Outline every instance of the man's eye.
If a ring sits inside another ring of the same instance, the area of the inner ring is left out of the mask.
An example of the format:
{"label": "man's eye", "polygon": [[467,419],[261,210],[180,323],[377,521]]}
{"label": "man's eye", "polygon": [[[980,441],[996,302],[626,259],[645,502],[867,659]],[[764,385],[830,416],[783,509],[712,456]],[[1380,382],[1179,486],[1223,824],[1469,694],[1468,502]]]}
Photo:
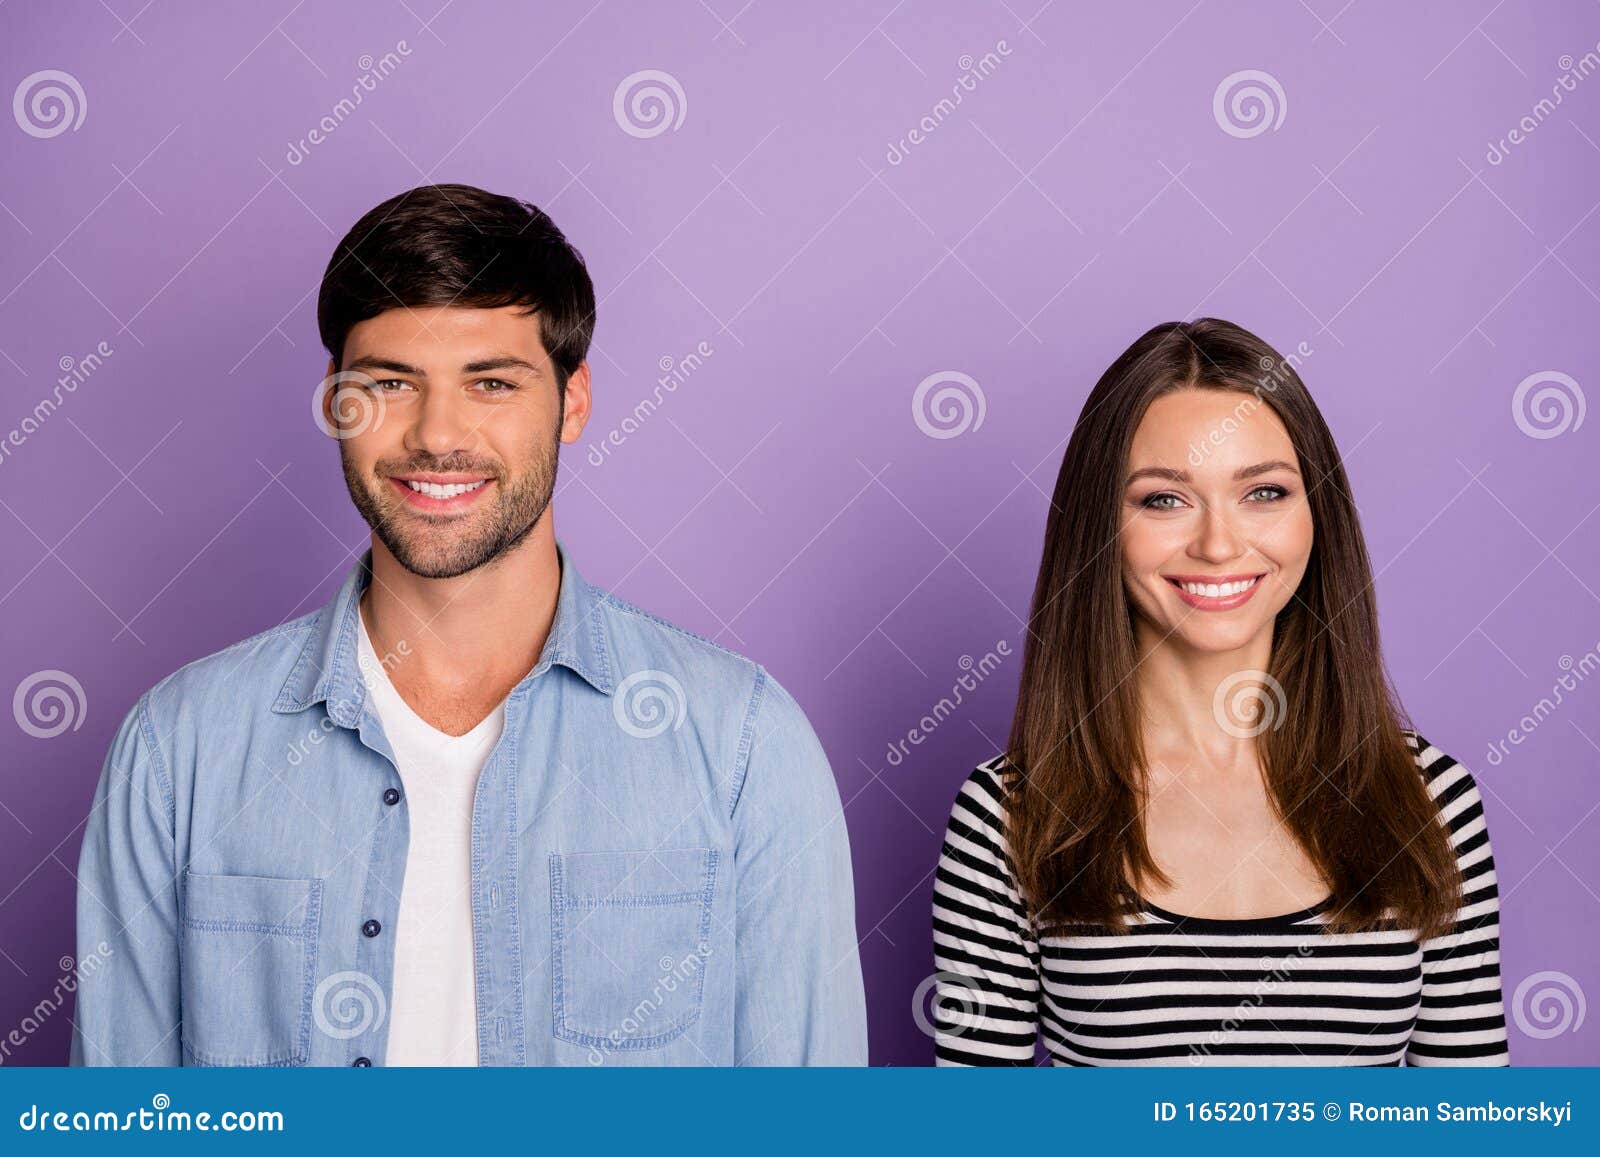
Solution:
{"label": "man's eye", "polygon": [[502,393],[511,392],[517,389],[516,385],[499,379],[483,379],[476,384],[487,393]]}
{"label": "man's eye", "polygon": [[374,388],[380,392],[396,392],[403,389],[410,388],[410,383],[401,379],[383,379],[374,381]]}

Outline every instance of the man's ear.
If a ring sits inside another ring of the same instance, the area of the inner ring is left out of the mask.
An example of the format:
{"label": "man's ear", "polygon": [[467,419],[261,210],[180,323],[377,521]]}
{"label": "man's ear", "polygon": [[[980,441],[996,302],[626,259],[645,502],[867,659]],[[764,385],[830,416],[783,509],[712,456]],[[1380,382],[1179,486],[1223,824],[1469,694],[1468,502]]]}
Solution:
{"label": "man's ear", "polygon": [[337,431],[339,427],[334,410],[336,389],[330,387],[330,381],[337,372],[337,363],[330,357],[322,384],[319,388],[323,429],[328,432]]}
{"label": "man's ear", "polygon": [[590,415],[592,402],[589,364],[584,360],[568,378],[564,392],[561,441],[568,444],[575,443],[581,435]]}

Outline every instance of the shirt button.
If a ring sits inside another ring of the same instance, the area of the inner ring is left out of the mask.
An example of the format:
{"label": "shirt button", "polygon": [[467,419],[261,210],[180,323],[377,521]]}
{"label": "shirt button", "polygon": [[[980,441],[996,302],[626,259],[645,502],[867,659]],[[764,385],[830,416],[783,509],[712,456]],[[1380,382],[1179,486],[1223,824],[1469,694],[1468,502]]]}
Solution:
{"label": "shirt button", "polygon": [[351,1067],[372,1067],[372,1061],[365,1056],[356,1058]]}
{"label": "shirt button", "polygon": [[385,790],[382,797],[384,804],[392,806],[398,803],[401,797],[401,793],[396,789],[391,787]]}
{"label": "shirt button", "polygon": [[370,919],[362,924],[362,932],[365,937],[372,938],[378,936],[381,931],[381,924],[376,919]]}

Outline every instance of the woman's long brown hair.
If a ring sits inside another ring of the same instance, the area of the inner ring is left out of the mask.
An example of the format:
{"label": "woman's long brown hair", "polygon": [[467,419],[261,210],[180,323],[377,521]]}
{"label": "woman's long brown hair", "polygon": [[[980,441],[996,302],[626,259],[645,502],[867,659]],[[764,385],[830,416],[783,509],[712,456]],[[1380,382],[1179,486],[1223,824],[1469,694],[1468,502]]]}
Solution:
{"label": "woman's long brown hair", "polygon": [[1459,898],[1459,874],[1446,833],[1402,730],[1402,716],[1381,661],[1371,567],[1348,482],[1330,431],[1292,364],[1254,334],[1223,320],[1158,325],[1136,341],[1103,374],[1080,413],[1060,470],[1049,514],[1007,755],[1013,786],[1008,795],[1008,838],[1018,878],[1034,919],[1045,929],[1082,924],[1120,929],[1139,907],[1139,882],[1165,880],[1148,846],[1139,810],[1144,774],[1132,609],[1123,582],[1119,532],[1130,449],[1135,430],[1155,397],[1188,386],[1241,393],[1241,407],[1268,405],[1282,421],[1295,448],[1314,524],[1314,547],[1297,593],[1276,618],[1269,673],[1283,689],[1287,708],[1255,739],[1267,789],[1278,814],[1330,888],[1329,927],[1339,932],[1396,924],[1428,936],[1449,930]]}

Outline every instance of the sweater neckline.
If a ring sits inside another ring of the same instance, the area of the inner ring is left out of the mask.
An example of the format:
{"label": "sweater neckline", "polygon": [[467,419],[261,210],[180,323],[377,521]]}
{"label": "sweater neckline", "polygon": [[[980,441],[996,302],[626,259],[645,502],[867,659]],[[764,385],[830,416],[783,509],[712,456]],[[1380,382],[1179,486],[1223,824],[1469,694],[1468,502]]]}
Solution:
{"label": "sweater neckline", "polygon": [[1310,906],[1291,912],[1261,917],[1239,918],[1223,918],[1190,916],[1170,911],[1141,898],[1140,905],[1143,911],[1183,930],[1192,930],[1226,932],[1250,932],[1297,925],[1329,908],[1333,899],[1331,895]]}

